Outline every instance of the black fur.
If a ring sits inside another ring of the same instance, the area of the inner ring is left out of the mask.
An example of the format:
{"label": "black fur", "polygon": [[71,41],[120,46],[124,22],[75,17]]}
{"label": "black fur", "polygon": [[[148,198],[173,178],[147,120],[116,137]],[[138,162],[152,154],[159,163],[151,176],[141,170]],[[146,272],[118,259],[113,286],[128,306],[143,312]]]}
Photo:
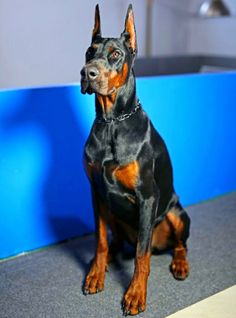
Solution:
{"label": "black fur", "polygon": [[[166,213],[175,206],[186,225],[185,231],[182,238],[185,244],[188,236],[189,218],[181,206],[173,186],[173,177],[171,161],[164,141],[154,127],[151,121],[139,103],[136,94],[135,78],[133,68],[134,59],[137,51],[136,40],[130,38],[135,35],[126,28],[119,38],[102,38],[100,27],[96,27],[96,17],[92,43],[86,54],[86,63],[81,72],[81,89],[83,93],[95,93],[96,117],[86,144],[84,153],[85,165],[90,168],[89,176],[93,194],[100,201],[108,205],[109,213],[114,215],[119,220],[127,224],[137,232],[137,255],[145,255],[151,248],[151,242],[153,230],[164,218]],[[134,187],[128,187],[115,176],[113,171],[126,166],[133,162],[137,163],[138,168],[136,181]],[[120,87],[109,87],[109,74],[116,74],[124,81]],[[105,104],[101,105],[101,99],[106,97]],[[112,101],[108,97],[114,95]],[[123,77],[126,70],[125,81]],[[150,87],[150,99],[152,94]],[[103,92],[107,89],[107,94]],[[95,209],[97,214],[99,210]],[[128,18],[128,11],[126,22]]]}

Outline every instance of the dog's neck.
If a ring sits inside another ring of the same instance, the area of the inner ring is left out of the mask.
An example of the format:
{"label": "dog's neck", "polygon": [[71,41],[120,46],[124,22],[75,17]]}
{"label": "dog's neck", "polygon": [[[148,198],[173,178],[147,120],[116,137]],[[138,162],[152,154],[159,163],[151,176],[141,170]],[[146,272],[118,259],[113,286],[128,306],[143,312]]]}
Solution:
{"label": "dog's neck", "polygon": [[110,120],[114,119],[123,114],[128,114],[134,110],[137,104],[135,78],[132,70],[125,84],[121,87],[109,95],[105,96],[98,94],[97,93],[95,98],[96,106],[96,114],[97,118],[100,118],[106,120]]}

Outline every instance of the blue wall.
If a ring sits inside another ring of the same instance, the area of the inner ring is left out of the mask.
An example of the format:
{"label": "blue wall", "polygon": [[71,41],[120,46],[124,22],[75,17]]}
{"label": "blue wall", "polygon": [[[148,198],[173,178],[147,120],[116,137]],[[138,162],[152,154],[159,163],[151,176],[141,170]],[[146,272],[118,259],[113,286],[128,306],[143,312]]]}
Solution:
{"label": "blue wall", "polygon": [[[89,188],[82,166],[82,156],[83,146],[90,129],[94,116],[94,96],[81,96],[79,85],[64,87],[0,91],[0,258],[3,258],[83,234],[91,232],[94,227]],[[184,205],[196,203],[236,189],[236,128],[235,124],[236,112],[236,72],[227,74],[175,76],[137,79],[137,91],[144,108],[167,143],[174,166],[175,187]]]}

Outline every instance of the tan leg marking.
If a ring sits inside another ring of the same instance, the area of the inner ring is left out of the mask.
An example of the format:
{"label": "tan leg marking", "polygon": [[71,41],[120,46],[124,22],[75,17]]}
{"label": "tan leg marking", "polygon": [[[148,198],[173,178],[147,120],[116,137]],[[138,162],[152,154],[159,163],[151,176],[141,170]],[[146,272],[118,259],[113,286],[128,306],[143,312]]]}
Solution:
{"label": "tan leg marking", "polygon": [[124,296],[123,302],[124,310],[124,314],[135,315],[145,310],[146,306],[147,288],[147,284],[148,278],[150,271],[150,262],[151,254],[152,253],[148,252],[142,256],[136,256],[135,263],[135,268],[134,275],[127,291]]}
{"label": "tan leg marking", "polygon": [[105,273],[107,268],[108,258],[108,251],[107,230],[106,226],[107,218],[107,213],[108,211],[105,205],[100,204],[100,214],[98,217],[98,229],[99,237],[98,239],[96,253],[94,258],[89,272],[86,278],[84,288],[84,294],[93,294],[103,290],[104,288]]}
{"label": "tan leg marking", "polygon": [[186,257],[187,255],[187,251],[181,239],[183,231],[184,231],[184,224],[180,217],[175,214],[173,210],[167,213],[168,222],[169,221],[170,222],[173,228],[174,236],[176,241],[175,242],[173,258],[170,267],[174,277],[179,280],[183,280],[188,277],[189,271],[189,265],[188,261]]}

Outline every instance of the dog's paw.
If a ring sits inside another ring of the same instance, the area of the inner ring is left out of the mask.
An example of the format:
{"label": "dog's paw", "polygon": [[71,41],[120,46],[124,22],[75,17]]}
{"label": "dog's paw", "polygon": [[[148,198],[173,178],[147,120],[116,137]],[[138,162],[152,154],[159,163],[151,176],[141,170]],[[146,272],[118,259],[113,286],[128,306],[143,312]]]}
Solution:
{"label": "dog's paw", "polygon": [[128,290],[124,296],[123,301],[123,312],[124,316],[131,315],[136,315],[144,311],[146,307],[146,288],[143,288],[143,286],[135,285],[131,285]]}
{"label": "dog's paw", "polygon": [[172,263],[171,261],[170,269],[175,279],[180,280],[184,280],[188,277],[189,273],[189,265],[187,260],[185,259],[180,259],[176,258],[178,259],[173,259]]}
{"label": "dog's paw", "polygon": [[104,289],[105,271],[99,271],[94,267],[92,267],[85,280],[83,291],[85,295],[92,294],[94,294],[100,292]]}

